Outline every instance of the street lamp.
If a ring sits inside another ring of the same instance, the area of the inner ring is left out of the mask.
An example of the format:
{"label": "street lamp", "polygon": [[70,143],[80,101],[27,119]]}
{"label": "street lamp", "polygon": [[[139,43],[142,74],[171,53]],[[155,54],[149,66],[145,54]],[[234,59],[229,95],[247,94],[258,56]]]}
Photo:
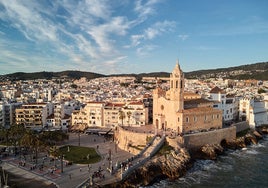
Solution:
{"label": "street lamp", "polygon": [[78,133],[78,146],[80,146],[80,130]]}

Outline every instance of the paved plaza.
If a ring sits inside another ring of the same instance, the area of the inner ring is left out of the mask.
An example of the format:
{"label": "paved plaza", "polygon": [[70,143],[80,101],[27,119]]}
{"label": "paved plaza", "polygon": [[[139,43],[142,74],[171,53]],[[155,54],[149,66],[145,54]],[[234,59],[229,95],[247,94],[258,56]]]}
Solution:
{"label": "paved plaza", "polygon": [[63,145],[70,145],[90,147],[97,149],[97,151],[102,158],[100,162],[93,164],[81,164],[63,165],[63,173],[61,173],[61,160],[56,160],[54,161],[47,157],[45,153],[38,153],[38,165],[35,165],[35,161],[28,155],[23,158],[19,156],[16,157],[12,156],[6,157],[2,159],[2,167],[7,171],[26,178],[34,179],[43,181],[50,185],[53,183],[58,187],[67,188],[71,188],[76,187],[89,178],[92,174],[100,169],[103,176],[98,177],[93,179],[95,183],[114,181],[113,177],[109,173],[107,169],[109,165],[109,151],[111,154],[111,158],[113,165],[114,163],[124,161],[128,158],[134,156],[128,152],[122,150],[118,148],[115,143],[111,141],[107,141],[103,136],[95,135],[89,135],[81,133],[70,133],[69,140],[63,143]]}

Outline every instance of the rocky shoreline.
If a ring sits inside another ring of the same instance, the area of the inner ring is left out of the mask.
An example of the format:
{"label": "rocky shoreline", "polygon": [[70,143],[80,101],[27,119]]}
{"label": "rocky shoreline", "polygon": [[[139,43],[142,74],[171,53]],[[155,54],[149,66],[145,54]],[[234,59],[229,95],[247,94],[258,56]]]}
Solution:
{"label": "rocky shoreline", "polygon": [[230,149],[234,150],[246,148],[249,145],[253,144],[257,144],[259,140],[263,139],[263,135],[268,134],[268,126],[264,126],[255,129],[257,130],[247,130],[238,135],[236,139],[228,142],[224,141],[220,144],[215,145],[206,145],[193,151],[189,153],[185,148],[175,149],[171,150],[170,152],[160,156],[156,156],[151,160],[147,162],[144,166],[137,169],[124,181],[110,184],[103,187],[117,187],[121,188],[130,187],[134,187],[150,185],[160,180],[165,179],[174,180],[180,177],[184,176],[187,171],[192,165],[196,159],[205,159],[216,160],[218,155],[223,154],[225,150]]}

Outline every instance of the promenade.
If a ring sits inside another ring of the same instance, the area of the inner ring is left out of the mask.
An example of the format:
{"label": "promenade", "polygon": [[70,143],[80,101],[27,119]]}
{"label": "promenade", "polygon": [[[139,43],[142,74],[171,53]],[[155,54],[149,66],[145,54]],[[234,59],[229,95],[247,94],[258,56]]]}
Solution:
{"label": "promenade", "polygon": [[[74,164],[63,167],[63,173],[61,173],[60,168],[60,160],[52,161],[44,158],[45,154],[40,153],[39,155],[38,164],[44,164],[44,169],[34,168],[34,161],[29,160],[26,156],[25,164],[20,164],[21,161],[18,157],[10,156],[2,159],[2,166],[4,170],[15,174],[22,177],[27,178],[45,182],[48,186],[54,184],[60,188],[72,188],[76,187],[90,177],[93,173],[97,171],[101,168],[103,174],[107,181],[114,181],[114,179],[109,180],[109,172],[106,170],[109,165],[109,160],[107,160],[110,151],[111,153],[111,158],[113,163],[123,161],[133,156],[133,155],[116,147],[115,143],[109,141],[105,141],[104,136],[92,135],[80,134],[80,136],[76,133],[70,133],[69,140],[62,144],[67,145],[72,145],[90,147],[96,148],[99,155],[101,155],[102,159],[100,162],[93,164],[85,165],[78,164]],[[103,181],[101,178],[95,178],[94,181],[96,182]],[[54,169],[56,163],[57,169]],[[51,172],[53,168],[53,174]]]}

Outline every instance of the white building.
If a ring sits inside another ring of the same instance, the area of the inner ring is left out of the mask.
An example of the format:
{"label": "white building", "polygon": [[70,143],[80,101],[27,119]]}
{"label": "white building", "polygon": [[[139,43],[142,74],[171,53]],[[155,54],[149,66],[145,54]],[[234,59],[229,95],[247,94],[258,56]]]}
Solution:
{"label": "white building", "polygon": [[93,102],[88,102],[85,107],[79,110],[73,111],[72,116],[72,126],[80,129],[84,129],[90,127],[113,128],[118,125],[129,126],[140,126],[148,124],[148,108],[144,106],[143,102],[131,102],[127,104],[125,103],[115,103]]}
{"label": "white building", "polygon": [[238,102],[235,97],[236,96],[231,95],[227,95],[225,91],[216,86],[209,92],[210,95],[208,99],[214,102],[213,108],[222,110],[223,114],[223,120],[224,122],[228,122],[232,121],[236,119],[238,114]]}
{"label": "white building", "polygon": [[248,121],[250,126],[254,128],[263,124],[268,124],[268,96],[266,95],[264,99],[264,100],[247,99],[241,99],[239,104],[239,117],[241,120],[245,120]]}

